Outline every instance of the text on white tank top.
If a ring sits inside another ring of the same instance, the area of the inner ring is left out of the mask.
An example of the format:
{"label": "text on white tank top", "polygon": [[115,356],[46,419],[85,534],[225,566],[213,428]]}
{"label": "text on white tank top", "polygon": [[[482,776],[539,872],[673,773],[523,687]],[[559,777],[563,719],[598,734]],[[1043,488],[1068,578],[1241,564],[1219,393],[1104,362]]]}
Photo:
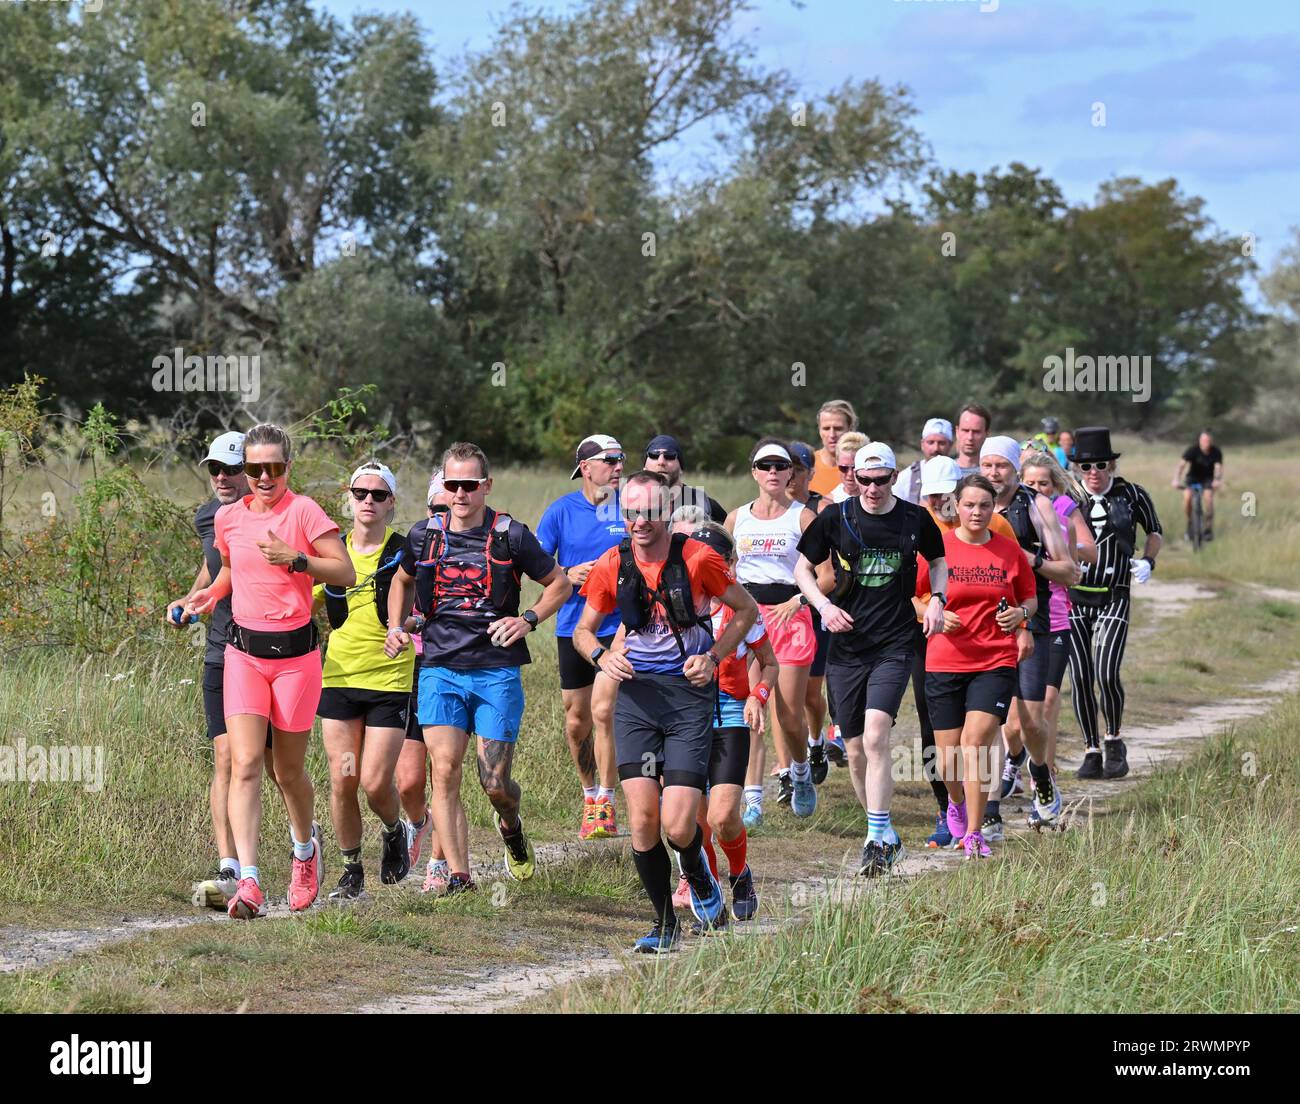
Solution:
{"label": "text on white tank top", "polygon": [[800,518],[805,507],[796,500],[782,516],[769,520],[757,519],[752,513],[749,505],[743,505],[737,511],[734,532],[738,561],[736,571],[739,582],[754,584],[781,583],[794,584],[794,569],[799,557],[797,546],[801,537]]}

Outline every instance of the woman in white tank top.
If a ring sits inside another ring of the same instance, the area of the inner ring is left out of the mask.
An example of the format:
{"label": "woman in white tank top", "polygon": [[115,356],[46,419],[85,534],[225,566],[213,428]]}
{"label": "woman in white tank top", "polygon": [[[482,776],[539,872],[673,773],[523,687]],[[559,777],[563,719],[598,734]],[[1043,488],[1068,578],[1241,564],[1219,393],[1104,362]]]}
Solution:
{"label": "woman in white tank top", "polygon": [[[781,779],[780,804],[789,801],[797,815],[809,816],[817,802],[810,765],[804,704],[810,667],[816,654],[816,640],[810,611],[793,580],[800,536],[816,516],[788,494],[793,464],[788,448],[779,438],[762,438],[751,452],[751,471],[760,491],[757,500],[730,513],[725,525],[736,541],[737,578],[757,601],[781,669],[772,698],[774,739]],[[754,735],[746,783],[747,792],[762,786],[765,750],[761,735]],[[825,756],[818,756],[821,779],[825,777]]]}

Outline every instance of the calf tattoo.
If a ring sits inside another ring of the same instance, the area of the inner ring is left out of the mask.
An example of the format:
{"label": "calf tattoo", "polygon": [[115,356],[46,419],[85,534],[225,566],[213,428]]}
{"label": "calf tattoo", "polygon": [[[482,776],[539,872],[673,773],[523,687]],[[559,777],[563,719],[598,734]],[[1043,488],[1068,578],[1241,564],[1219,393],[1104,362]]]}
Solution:
{"label": "calf tattoo", "polygon": [[477,756],[477,765],[481,786],[495,809],[501,817],[504,824],[513,825],[517,820],[521,791],[519,786],[510,776],[514,745],[505,741],[483,740]]}

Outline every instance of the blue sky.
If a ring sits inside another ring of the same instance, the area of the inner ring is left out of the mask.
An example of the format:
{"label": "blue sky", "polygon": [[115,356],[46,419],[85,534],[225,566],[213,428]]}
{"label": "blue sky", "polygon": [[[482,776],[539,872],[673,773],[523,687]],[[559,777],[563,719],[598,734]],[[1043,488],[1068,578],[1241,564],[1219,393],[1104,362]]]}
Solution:
{"label": "blue sky", "polygon": [[[1149,182],[1175,176],[1184,191],[1206,199],[1205,211],[1226,233],[1255,235],[1260,266],[1266,272],[1300,218],[1300,6],[1292,0],[879,0],[757,0],[742,25],[766,67],[787,69],[809,94],[823,93],[846,80],[870,77],[911,87],[919,113],[915,122],[942,167],[979,172],[1017,160],[1044,169],[1072,201],[1092,201],[1100,182],[1115,175],[1135,175]],[[358,11],[415,12],[436,55],[444,58],[486,46],[509,5],[498,0],[316,0],[319,5],[345,18]],[[533,0],[532,7],[564,12],[574,5],[558,0]],[[1093,103],[1105,104],[1106,126],[1092,125]]]}

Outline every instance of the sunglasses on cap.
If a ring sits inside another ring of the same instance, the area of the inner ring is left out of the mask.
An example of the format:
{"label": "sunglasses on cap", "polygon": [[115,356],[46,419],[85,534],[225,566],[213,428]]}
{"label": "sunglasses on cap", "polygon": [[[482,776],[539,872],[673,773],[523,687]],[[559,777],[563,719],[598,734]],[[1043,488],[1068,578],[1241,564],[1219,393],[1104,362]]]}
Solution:
{"label": "sunglasses on cap", "polygon": [[663,449],[659,449],[646,453],[648,459],[673,461],[679,459],[679,455],[676,451]]}
{"label": "sunglasses on cap", "polygon": [[213,478],[223,475],[230,477],[238,476],[244,472],[244,464],[232,465],[226,465],[216,460],[207,460],[206,465],[208,472]]}
{"label": "sunglasses on cap", "polygon": [[792,462],[776,459],[763,459],[754,463],[753,468],[760,471],[767,472],[788,471],[792,469]]}
{"label": "sunglasses on cap", "polygon": [[245,474],[256,480],[265,476],[272,479],[277,479],[283,476],[287,469],[287,462],[269,462],[265,463],[247,462],[243,465]]}
{"label": "sunglasses on cap", "polygon": [[882,487],[890,484],[893,478],[892,474],[876,477],[868,477],[860,471],[854,474],[856,482],[863,487],[870,486]]}
{"label": "sunglasses on cap", "polygon": [[466,479],[444,479],[444,486],[447,491],[454,494],[458,492],[475,493],[486,480],[485,478],[468,478]]}
{"label": "sunglasses on cap", "polygon": [[1082,462],[1077,465],[1082,472],[1087,472],[1094,469],[1100,472],[1105,472],[1111,469],[1112,461],[1100,461],[1096,462]]}
{"label": "sunglasses on cap", "polygon": [[379,489],[356,487],[350,487],[349,490],[353,498],[359,502],[364,501],[367,495],[371,496],[376,503],[382,503],[388,500],[393,493],[387,489]]}

